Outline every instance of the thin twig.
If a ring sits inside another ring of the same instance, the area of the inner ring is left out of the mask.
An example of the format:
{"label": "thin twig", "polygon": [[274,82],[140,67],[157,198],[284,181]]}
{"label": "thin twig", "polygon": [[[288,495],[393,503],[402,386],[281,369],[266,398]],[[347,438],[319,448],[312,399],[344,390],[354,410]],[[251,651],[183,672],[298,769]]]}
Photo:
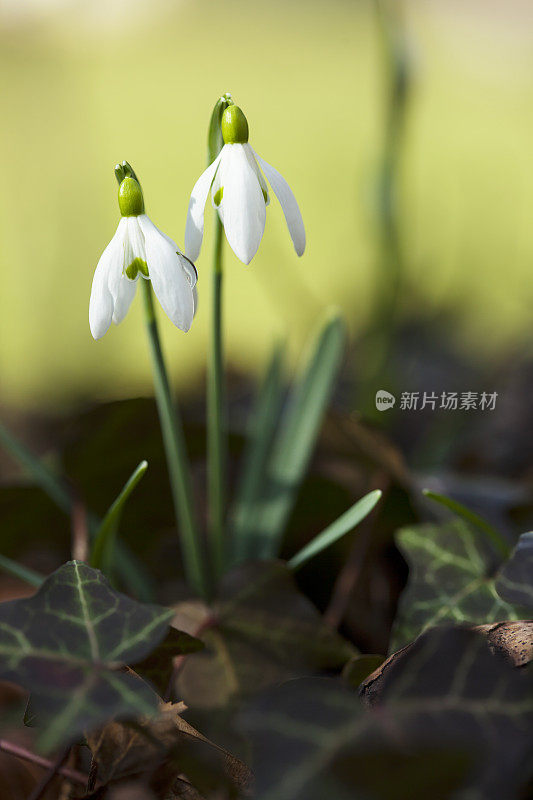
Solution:
{"label": "thin twig", "polygon": [[57,769],[55,764],[49,760],[38,755],[20,746],[10,742],[4,739],[0,739],[0,750],[23,760],[28,761],[36,765],[48,770],[55,768],[55,774],[58,774],[72,781],[85,786],[87,782],[87,775],[70,768],[61,765]]}
{"label": "thin twig", "polygon": [[44,794],[51,783],[58,774],[60,769],[64,764],[68,757],[70,752],[70,747],[66,749],[52,765],[42,780],[35,788],[27,800],[41,800]]}
{"label": "thin twig", "polygon": [[93,755],[91,759],[89,774],[87,782],[86,791],[88,793],[94,790],[96,783],[98,771],[98,765],[96,760]]}
{"label": "thin twig", "polygon": [[86,508],[84,504],[79,498],[75,498],[72,503],[71,512],[72,538],[71,545],[72,559],[84,562],[89,562],[89,533]]}

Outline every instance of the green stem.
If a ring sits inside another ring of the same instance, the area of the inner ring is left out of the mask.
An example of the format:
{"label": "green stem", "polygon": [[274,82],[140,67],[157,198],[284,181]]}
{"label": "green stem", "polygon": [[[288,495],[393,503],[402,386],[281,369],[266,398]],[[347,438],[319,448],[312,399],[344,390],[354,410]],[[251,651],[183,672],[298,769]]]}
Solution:
{"label": "green stem", "polygon": [[155,392],[168,468],[186,578],[192,587],[204,597],[208,597],[208,585],[206,572],[201,553],[201,545],[193,512],[192,491],[190,472],[186,451],[183,429],[176,405],[173,401],[161,346],[153,302],[151,285],[149,281],[141,279],[144,301],[146,325],[150,346]]}
{"label": "green stem", "polygon": [[223,361],[222,314],[222,298],[223,276],[222,264],[223,244],[223,226],[217,214],[215,221],[215,233],[213,255],[212,300],[212,320],[210,358],[208,368],[207,411],[208,486],[209,512],[209,538],[212,564],[215,576],[219,578],[224,569],[226,555],[224,535],[226,436],[225,401]]}
{"label": "green stem", "polygon": [[385,85],[384,132],[378,172],[376,177],[377,191],[377,232],[378,256],[375,274],[376,282],[373,314],[369,324],[368,341],[361,400],[360,404],[369,418],[382,418],[380,412],[376,410],[374,400],[376,389],[389,387],[394,391],[396,379],[393,355],[395,336],[398,323],[398,310],[403,288],[404,259],[401,237],[401,219],[398,209],[398,195],[400,187],[401,165],[411,84],[410,67],[405,39],[404,4],[402,0],[374,0],[374,4],[381,42]]}

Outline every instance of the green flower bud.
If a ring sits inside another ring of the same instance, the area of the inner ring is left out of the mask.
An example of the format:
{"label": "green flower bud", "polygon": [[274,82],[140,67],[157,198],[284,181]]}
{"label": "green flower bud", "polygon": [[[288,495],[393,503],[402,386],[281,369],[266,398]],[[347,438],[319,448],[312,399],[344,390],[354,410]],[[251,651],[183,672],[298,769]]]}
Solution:
{"label": "green flower bud", "polygon": [[142,190],[137,180],[131,177],[125,177],[119,185],[118,199],[120,211],[123,217],[136,216],[143,214],[145,210]]}
{"label": "green flower bud", "polygon": [[224,141],[226,144],[233,143],[247,143],[249,134],[248,124],[245,116],[241,109],[235,105],[230,105],[225,110],[222,116],[221,128]]}

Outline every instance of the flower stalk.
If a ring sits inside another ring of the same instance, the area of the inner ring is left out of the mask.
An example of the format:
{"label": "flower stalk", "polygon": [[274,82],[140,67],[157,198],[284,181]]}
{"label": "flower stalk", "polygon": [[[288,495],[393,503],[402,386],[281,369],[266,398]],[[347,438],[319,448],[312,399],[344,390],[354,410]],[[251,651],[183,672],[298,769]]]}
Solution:
{"label": "flower stalk", "polygon": [[224,373],[223,335],[222,331],[223,265],[223,227],[217,215],[215,222],[215,230],[213,251],[212,294],[211,350],[208,368],[207,412],[208,458],[208,487],[210,518],[210,543],[214,573],[218,578],[224,570],[226,551],[224,526],[226,489],[225,480],[227,457],[227,422]]}
{"label": "flower stalk", "polygon": [[209,586],[205,566],[203,562],[199,537],[193,509],[193,495],[182,424],[176,405],[173,401],[159,335],[150,282],[142,281],[145,321],[149,341],[155,392],[169,474],[176,519],[180,536],[180,542],[186,579],[191,586],[203,597],[209,597]]}
{"label": "flower stalk", "polygon": [[[223,574],[226,562],[225,515],[226,486],[225,481],[227,458],[227,427],[226,398],[224,377],[223,318],[223,224],[216,213],[214,235],[212,274],[212,297],[211,344],[207,378],[207,439],[209,520],[208,535],[213,573],[217,579]],[[226,108],[233,103],[231,95],[227,94],[218,99],[213,111],[208,132],[207,160],[209,165],[217,157],[224,144],[221,131],[221,119]]]}

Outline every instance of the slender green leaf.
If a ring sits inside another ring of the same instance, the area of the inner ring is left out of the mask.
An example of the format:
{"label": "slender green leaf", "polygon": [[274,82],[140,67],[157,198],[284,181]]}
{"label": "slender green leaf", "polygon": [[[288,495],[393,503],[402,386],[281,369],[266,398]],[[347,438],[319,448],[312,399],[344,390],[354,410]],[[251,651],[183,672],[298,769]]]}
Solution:
{"label": "slender green leaf", "polygon": [[55,503],[61,509],[68,514],[71,510],[72,500],[69,492],[62,480],[43,464],[41,460],[36,457],[0,422],[0,442],[10,454],[24,469]]}
{"label": "slender green leaf", "polygon": [[430,490],[424,489],[423,494],[430,499],[443,505],[456,514],[464,519],[470,524],[476,527],[486,534],[489,538],[499,554],[504,558],[508,558],[510,554],[511,549],[497,530],[484,519],[458,502],[448,497],[441,495]]}
{"label": "slender green leaf", "polygon": [[234,506],[233,521],[231,529],[233,556],[233,563],[237,563],[249,556],[248,547],[250,543],[248,533],[253,526],[259,495],[264,484],[266,463],[271,448],[283,401],[283,357],[284,343],[280,342],[274,349],[266,372],[259,390],[252,417],[241,469],[241,479],[238,487]]}
{"label": "slender green leaf", "polygon": [[279,552],[286,523],[296,500],[297,492],[307,468],[318,437],[326,408],[339,372],[345,341],[345,326],[340,316],[336,313],[323,325],[313,346],[304,372],[293,391],[274,442],[266,477],[258,503],[254,526],[249,535],[248,555],[255,558],[275,557]]}
{"label": "slender green leaf", "polygon": [[45,579],[45,576],[31,569],[26,567],[7,557],[0,555],[0,569],[9,574],[21,580],[34,587],[39,587]]}
{"label": "slender green leaf", "polygon": [[113,553],[118,527],[124,506],[129,497],[147,470],[148,466],[147,461],[142,461],[137,467],[130,477],[120,493],[107,512],[94,538],[91,553],[91,566],[101,569],[107,574],[110,570],[113,560]]}
{"label": "slender green leaf", "polygon": [[298,569],[326,548],[351,531],[372,511],[382,495],[381,490],[373,490],[358,501],[345,513],[318,535],[288,561],[288,567],[293,570]]}
{"label": "slender green leaf", "polygon": [[[62,511],[69,515],[72,511],[72,498],[64,481],[50,469],[30,451],[0,422],[0,442],[25,471]],[[154,594],[151,581],[145,570],[135,557],[124,544],[120,543],[120,556],[117,567],[124,582],[142,601],[150,601]],[[100,524],[100,520],[95,514],[88,512],[89,533],[93,537]]]}

